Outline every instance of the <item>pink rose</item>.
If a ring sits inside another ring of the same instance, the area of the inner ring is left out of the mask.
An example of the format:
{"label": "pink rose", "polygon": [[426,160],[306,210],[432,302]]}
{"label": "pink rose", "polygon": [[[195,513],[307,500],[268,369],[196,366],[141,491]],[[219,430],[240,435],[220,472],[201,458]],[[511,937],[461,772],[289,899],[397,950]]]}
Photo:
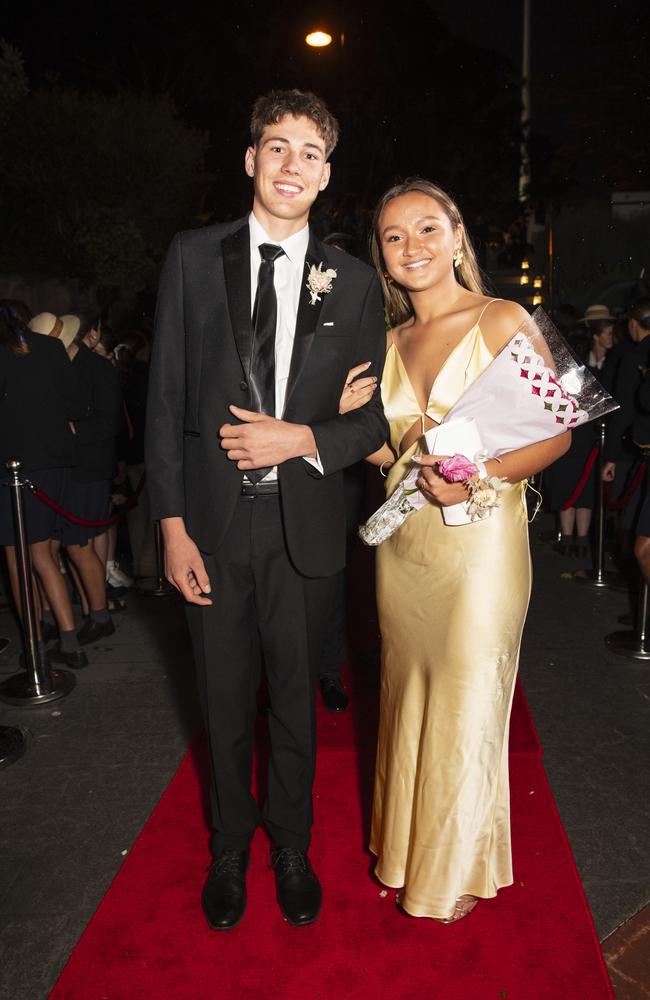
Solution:
{"label": "pink rose", "polygon": [[478,472],[477,467],[464,456],[459,454],[455,454],[438,462],[437,467],[439,474],[448,482],[454,483],[459,482],[465,482]]}

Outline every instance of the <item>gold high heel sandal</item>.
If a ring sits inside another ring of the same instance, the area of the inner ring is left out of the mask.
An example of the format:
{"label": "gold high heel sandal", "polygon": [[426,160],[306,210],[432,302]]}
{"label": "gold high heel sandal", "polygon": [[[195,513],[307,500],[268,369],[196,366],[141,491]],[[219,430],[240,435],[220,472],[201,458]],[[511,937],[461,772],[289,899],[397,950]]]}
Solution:
{"label": "gold high heel sandal", "polygon": [[469,894],[465,894],[460,896],[456,899],[454,911],[450,917],[446,918],[433,918],[444,924],[450,924],[455,923],[467,916],[474,910],[478,902],[478,898]]}

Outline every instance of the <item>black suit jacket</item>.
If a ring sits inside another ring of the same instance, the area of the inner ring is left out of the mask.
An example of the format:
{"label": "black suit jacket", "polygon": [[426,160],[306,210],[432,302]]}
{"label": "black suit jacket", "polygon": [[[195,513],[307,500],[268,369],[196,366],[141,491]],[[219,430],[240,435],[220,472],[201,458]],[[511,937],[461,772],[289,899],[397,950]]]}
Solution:
{"label": "black suit jacket", "polygon": [[29,350],[27,354],[15,354],[0,345],[0,476],[4,473],[5,463],[12,458],[20,460],[25,471],[68,467],[77,464],[77,453],[75,437],[69,427],[69,422],[80,416],[82,405],[65,348],[61,340],[26,331],[24,336]]}
{"label": "black suit jacket", "polygon": [[[202,551],[214,551],[223,540],[235,509],[243,475],[220,447],[219,426],[234,420],[227,407],[232,403],[252,409],[248,380],[252,343],[249,229],[247,220],[178,234],[171,244],[160,280],[154,344],[150,373],[146,437],[146,463],[153,519],[182,515],[189,533]],[[318,241],[310,235],[283,418],[312,427],[324,471],[324,477],[301,458],[282,463],[279,473],[286,540],[292,561],[302,575],[327,576],[341,569],[345,562],[345,515],[342,470],[377,449],[386,440],[388,431],[379,393],[364,408],[339,416],[338,405],[346,374],[352,365],[371,360],[371,372],[381,377],[385,352],[385,330],[380,290],[375,274],[366,264]],[[321,263],[338,271],[331,291],[312,307],[306,285],[309,266]]]}

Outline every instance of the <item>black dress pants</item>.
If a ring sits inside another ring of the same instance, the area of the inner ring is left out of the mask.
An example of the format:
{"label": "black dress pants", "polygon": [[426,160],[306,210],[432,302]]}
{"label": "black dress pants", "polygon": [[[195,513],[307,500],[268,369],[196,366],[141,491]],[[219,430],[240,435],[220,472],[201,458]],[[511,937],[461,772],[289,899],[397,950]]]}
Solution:
{"label": "black dress pants", "polygon": [[188,618],[197,667],[198,686],[209,740],[211,769],[211,803],[214,832],[212,846],[215,855],[225,848],[246,849],[259,821],[258,807],[251,790],[256,701],[263,652],[270,697],[268,790],[262,819],[274,844],[307,850],[312,822],[312,789],[315,761],[315,686],[324,620],[331,601],[332,578],[308,579],[298,574],[291,562],[285,545],[279,495],[259,495],[254,498],[241,497],[225,540],[217,552],[203,556],[211,584],[213,605],[206,607],[188,605]]}

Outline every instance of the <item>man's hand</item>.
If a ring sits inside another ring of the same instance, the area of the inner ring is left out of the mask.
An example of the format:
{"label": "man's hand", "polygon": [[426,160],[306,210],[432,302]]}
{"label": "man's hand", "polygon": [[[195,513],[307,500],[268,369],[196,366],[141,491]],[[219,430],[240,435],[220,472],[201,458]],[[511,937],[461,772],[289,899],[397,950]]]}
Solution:
{"label": "man's hand", "polygon": [[236,463],[239,470],[248,470],[276,466],[292,458],[301,457],[317,458],[317,447],[313,434],[309,426],[291,423],[231,405],[230,412],[244,423],[238,425],[224,424],[219,430],[222,448],[227,451],[228,458]]}
{"label": "man's hand", "polygon": [[201,605],[211,605],[213,601],[203,595],[211,593],[211,586],[202,558],[196,545],[186,532],[182,518],[165,518],[161,522],[165,545],[165,574],[167,579],[182,595],[190,603]]}
{"label": "man's hand", "polygon": [[616,463],[610,461],[604,463],[602,473],[602,480],[606,482],[612,482],[615,477],[616,467]]}
{"label": "man's hand", "polygon": [[448,483],[434,468],[440,460],[450,456],[434,455],[419,455],[416,464],[421,466],[421,472],[417,480],[416,484],[426,499],[432,504],[442,506],[451,506],[466,501],[469,495],[466,486],[462,483]]}

